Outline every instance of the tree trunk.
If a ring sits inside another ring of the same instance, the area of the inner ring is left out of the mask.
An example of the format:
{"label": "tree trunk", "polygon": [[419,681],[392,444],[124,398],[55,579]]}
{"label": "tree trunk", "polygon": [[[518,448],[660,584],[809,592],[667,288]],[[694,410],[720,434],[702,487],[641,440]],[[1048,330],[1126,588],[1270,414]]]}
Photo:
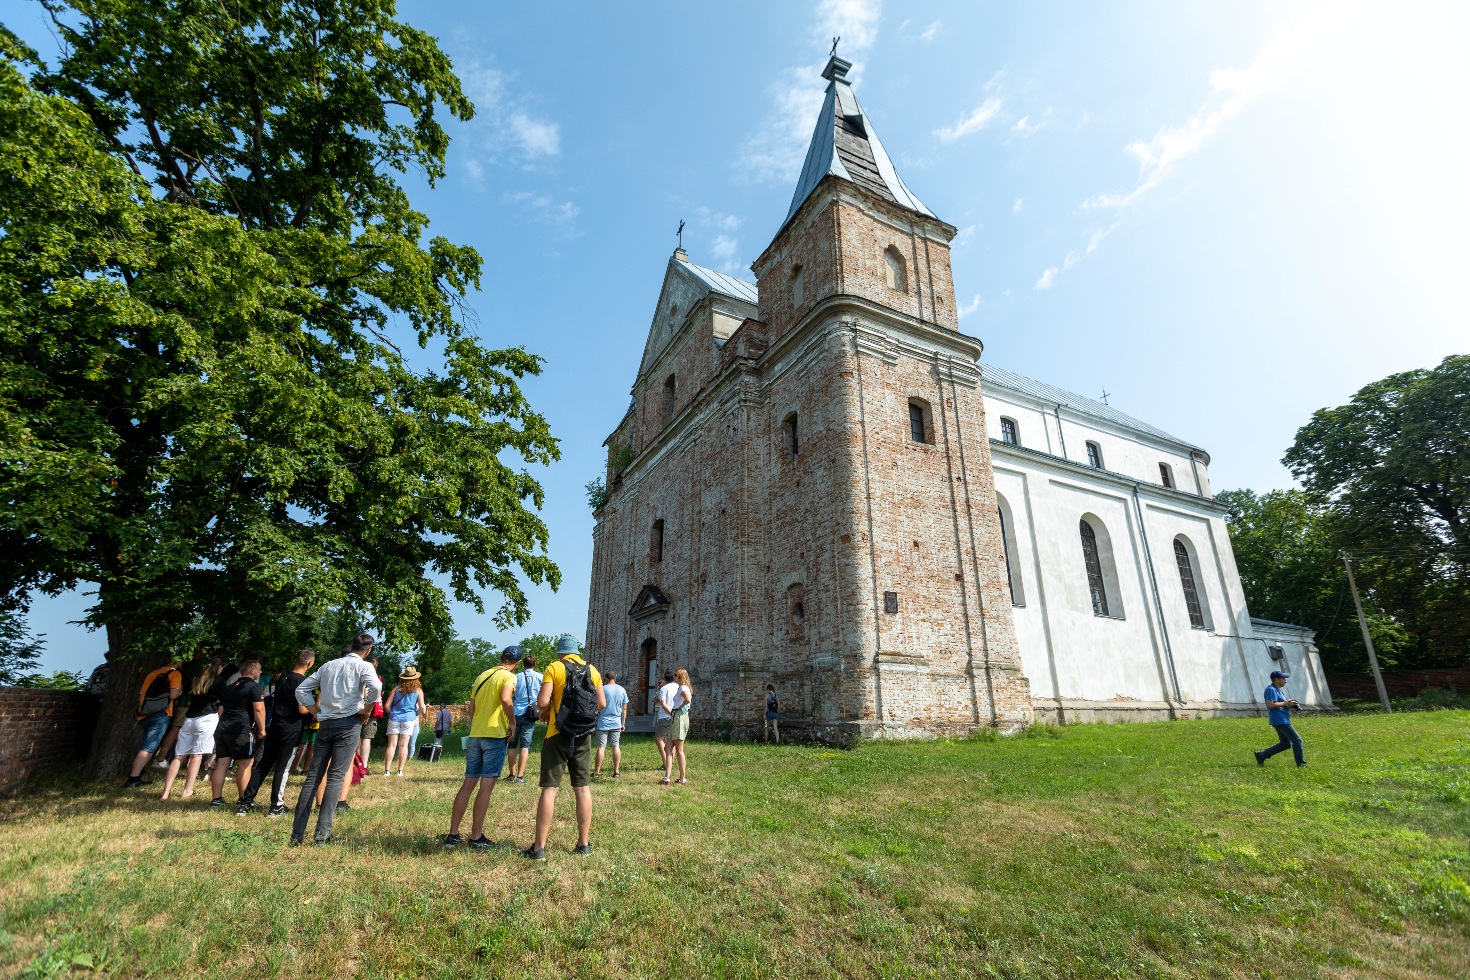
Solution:
{"label": "tree trunk", "polygon": [[136,715],[137,702],[143,679],[151,671],[169,662],[168,652],[161,650],[131,651],[128,640],[132,631],[122,623],[107,623],[106,630],[108,639],[107,670],[104,692],[90,751],[83,772],[85,779],[110,779],[127,775],[131,761],[139,747],[140,736]]}

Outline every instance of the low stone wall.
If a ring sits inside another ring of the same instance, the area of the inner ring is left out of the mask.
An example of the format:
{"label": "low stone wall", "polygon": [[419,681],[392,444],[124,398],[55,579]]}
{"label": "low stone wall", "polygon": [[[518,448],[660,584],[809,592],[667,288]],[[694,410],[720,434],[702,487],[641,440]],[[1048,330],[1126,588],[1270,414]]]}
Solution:
{"label": "low stone wall", "polygon": [[58,691],[0,687],[0,793],[13,792],[41,768],[76,762],[85,756],[96,723],[97,701],[83,692]]}
{"label": "low stone wall", "polygon": [[[1446,668],[1412,671],[1397,671],[1383,674],[1386,689],[1391,697],[1416,697],[1429,688],[1445,688],[1470,693],[1470,668]],[[1326,675],[1328,684],[1335,697],[1377,700],[1379,695],[1372,674],[1331,673]]]}

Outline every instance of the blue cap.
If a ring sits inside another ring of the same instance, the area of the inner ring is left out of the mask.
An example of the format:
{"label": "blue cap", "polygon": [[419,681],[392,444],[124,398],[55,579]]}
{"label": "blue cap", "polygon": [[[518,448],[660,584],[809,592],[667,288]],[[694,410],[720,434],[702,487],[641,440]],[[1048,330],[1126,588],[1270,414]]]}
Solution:
{"label": "blue cap", "polygon": [[513,659],[518,661],[523,658],[520,648],[513,644],[505,647],[501,654],[501,660]]}
{"label": "blue cap", "polygon": [[1272,671],[1269,678],[1273,680],[1278,679],[1289,679],[1290,675],[1281,671]]}
{"label": "blue cap", "polygon": [[559,657],[571,654],[575,654],[579,653],[579,646],[577,640],[569,634],[564,634],[559,638],[555,654]]}

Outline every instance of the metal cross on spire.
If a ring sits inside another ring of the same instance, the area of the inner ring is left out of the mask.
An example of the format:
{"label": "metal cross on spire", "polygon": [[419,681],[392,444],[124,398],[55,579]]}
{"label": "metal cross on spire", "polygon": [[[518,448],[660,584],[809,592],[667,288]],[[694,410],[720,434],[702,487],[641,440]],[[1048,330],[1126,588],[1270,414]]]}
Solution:
{"label": "metal cross on spire", "polygon": [[678,240],[678,248],[682,251],[683,248],[682,243],[682,234],[685,227],[685,221],[681,219],[679,222],[678,227],[676,232]]}
{"label": "metal cross on spire", "polygon": [[1111,394],[1107,392],[1105,387],[1102,387],[1101,399],[1105,405],[1109,404],[1108,400]]}
{"label": "metal cross on spire", "polygon": [[835,57],[838,44],[840,40],[840,36],[835,36],[832,40],[832,46],[830,54],[831,57]]}

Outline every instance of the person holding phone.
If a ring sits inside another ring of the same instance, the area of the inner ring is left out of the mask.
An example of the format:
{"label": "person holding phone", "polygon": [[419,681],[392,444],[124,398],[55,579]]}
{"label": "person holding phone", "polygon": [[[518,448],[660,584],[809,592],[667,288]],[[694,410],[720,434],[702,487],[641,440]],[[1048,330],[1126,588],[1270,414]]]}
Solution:
{"label": "person holding phone", "polygon": [[1269,708],[1268,720],[1277,733],[1279,742],[1267,749],[1254,752],[1257,765],[1263,766],[1270,757],[1289,748],[1293,751],[1297,767],[1305,767],[1303,741],[1292,725],[1290,710],[1301,706],[1298,701],[1287,696],[1284,690],[1289,675],[1279,670],[1270,673],[1270,683],[1265,690],[1264,696]]}

